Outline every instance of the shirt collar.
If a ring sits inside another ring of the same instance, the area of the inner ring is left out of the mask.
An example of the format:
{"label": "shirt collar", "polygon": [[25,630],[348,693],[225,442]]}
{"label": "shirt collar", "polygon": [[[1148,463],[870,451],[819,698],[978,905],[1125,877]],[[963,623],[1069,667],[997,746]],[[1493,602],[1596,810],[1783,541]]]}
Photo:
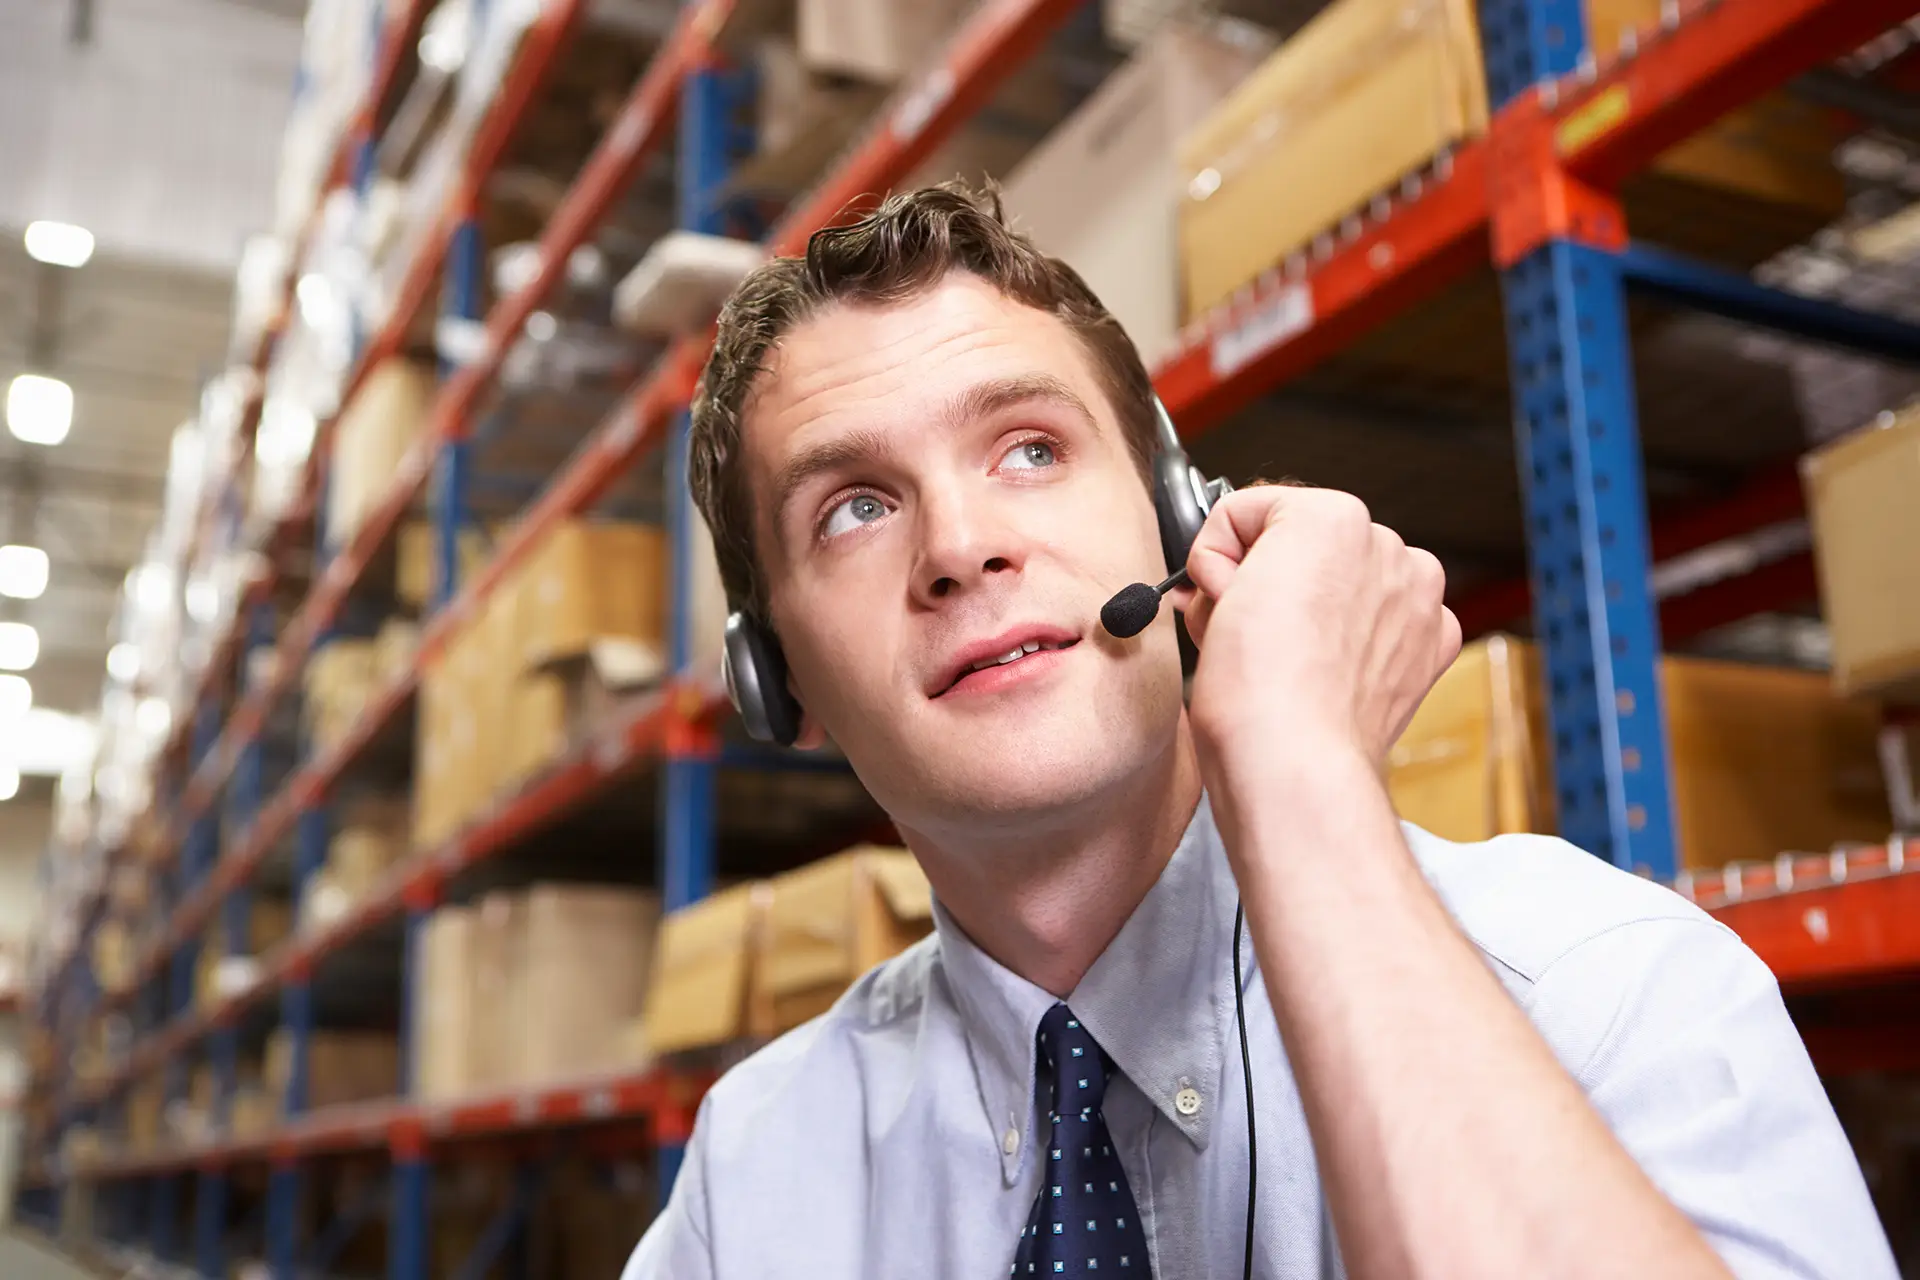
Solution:
{"label": "shirt collar", "polygon": [[[1115,1064],[1171,1123],[1198,1147],[1207,1145],[1213,1112],[1221,1105],[1226,1027],[1232,1013],[1231,922],[1237,891],[1204,794],[1178,846],[1153,887],[1066,1001]],[[943,962],[965,1028],[986,1117],[1001,1153],[1007,1184],[1014,1185],[1035,1138],[1035,1047],[1038,1024],[1056,997],[997,963],[970,940],[936,900],[933,914]],[[1194,1090],[1200,1105],[1184,1114],[1178,1100],[1184,1089]]]}

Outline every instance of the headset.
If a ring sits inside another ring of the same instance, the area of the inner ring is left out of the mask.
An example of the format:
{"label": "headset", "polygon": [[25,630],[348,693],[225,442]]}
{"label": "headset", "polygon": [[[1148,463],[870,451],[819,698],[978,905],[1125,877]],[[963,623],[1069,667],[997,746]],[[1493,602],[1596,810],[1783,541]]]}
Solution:
{"label": "headset", "polygon": [[[792,746],[800,733],[802,710],[787,684],[787,666],[776,636],[766,624],[743,611],[733,611],[725,624],[723,673],[726,691],[748,734],[757,741]],[[1156,395],[1152,401],[1159,444],[1152,462],[1152,489],[1162,550],[1170,573],[1180,570],[1213,505],[1233,487],[1227,479],[1208,479],[1190,462],[1165,407]]]}

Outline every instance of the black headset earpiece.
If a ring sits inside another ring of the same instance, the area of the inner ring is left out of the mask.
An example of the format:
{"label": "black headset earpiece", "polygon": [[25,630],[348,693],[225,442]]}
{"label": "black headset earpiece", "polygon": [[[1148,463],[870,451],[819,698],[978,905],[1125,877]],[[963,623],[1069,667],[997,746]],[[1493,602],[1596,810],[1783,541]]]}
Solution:
{"label": "black headset earpiece", "polygon": [[[786,662],[772,630],[745,612],[732,612],[726,624],[723,674],[728,694],[751,738],[790,747],[798,738],[803,710],[788,688]],[[1213,504],[1233,487],[1225,479],[1208,480],[1191,464],[1162,402],[1155,396],[1153,403],[1160,443],[1153,462],[1153,495],[1161,541],[1169,572],[1180,570]]]}
{"label": "black headset earpiece", "polygon": [[723,672],[726,690],[749,735],[756,740],[790,747],[798,739],[802,709],[788,687],[786,663],[778,642],[771,630],[748,614],[736,611],[729,616],[725,629]]}
{"label": "black headset earpiece", "polygon": [[1174,574],[1185,566],[1189,552],[1215,502],[1234,488],[1225,478],[1208,480],[1190,461],[1162,402],[1155,396],[1153,403],[1161,443],[1154,460],[1153,496],[1167,571]]}

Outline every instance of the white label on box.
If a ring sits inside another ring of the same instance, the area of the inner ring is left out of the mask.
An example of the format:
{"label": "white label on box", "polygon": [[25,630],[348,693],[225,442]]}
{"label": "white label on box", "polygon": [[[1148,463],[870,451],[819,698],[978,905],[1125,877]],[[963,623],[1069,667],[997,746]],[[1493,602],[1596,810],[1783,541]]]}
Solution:
{"label": "white label on box", "polygon": [[1233,326],[1215,335],[1210,348],[1210,363],[1213,376],[1219,378],[1230,376],[1260,356],[1311,327],[1315,317],[1310,286],[1303,282],[1285,286],[1254,306]]}

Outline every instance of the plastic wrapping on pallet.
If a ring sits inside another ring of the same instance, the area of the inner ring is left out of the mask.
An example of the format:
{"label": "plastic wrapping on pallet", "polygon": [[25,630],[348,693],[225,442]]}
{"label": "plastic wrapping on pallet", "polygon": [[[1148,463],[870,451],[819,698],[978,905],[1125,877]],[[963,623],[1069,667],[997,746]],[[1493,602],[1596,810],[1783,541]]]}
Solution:
{"label": "plastic wrapping on pallet", "polygon": [[613,315],[623,327],[648,337],[668,339],[697,331],[713,320],[731,291],[766,258],[765,249],[756,243],[686,231],[673,231],[654,242],[640,262],[614,290]]}

